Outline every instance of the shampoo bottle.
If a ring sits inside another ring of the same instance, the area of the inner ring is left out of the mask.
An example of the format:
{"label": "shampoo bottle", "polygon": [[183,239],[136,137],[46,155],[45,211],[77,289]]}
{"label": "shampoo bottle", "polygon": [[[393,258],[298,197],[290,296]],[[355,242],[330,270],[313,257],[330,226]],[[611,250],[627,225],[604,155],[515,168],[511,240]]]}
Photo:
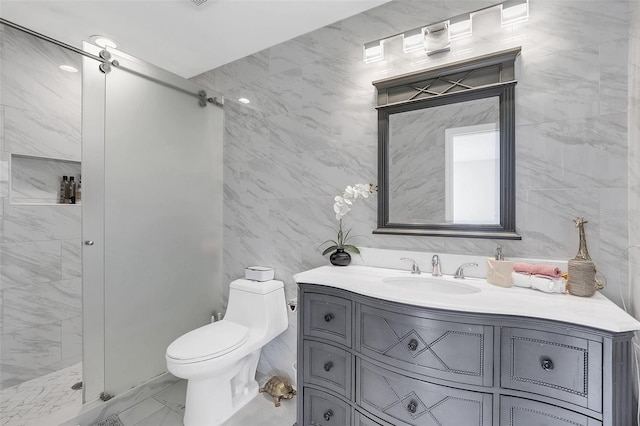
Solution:
{"label": "shampoo bottle", "polygon": [[82,188],[81,175],[79,175],[79,180],[77,184],[76,195],[76,203],[80,203],[82,198]]}
{"label": "shampoo bottle", "polygon": [[498,246],[496,249],[496,253],[494,258],[488,258],[487,281],[492,284],[503,287],[512,287],[512,278],[511,274],[513,270],[513,262],[505,260],[502,253],[502,247]]}
{"label": "shampoo bottle", "polygon": [[66,204],[67,202],[67,195],[68,181],[68,177],[64,175],[60,183],[59,198],[59,203],[62,204]]}
{"label": "shampoo bottle", "polygon": [[76,190],[77,188],[74,176],[72,176],[68,179],[70,179],[69,186],[70,190],[69,191],[69,204],[75,204],[76,202]]}

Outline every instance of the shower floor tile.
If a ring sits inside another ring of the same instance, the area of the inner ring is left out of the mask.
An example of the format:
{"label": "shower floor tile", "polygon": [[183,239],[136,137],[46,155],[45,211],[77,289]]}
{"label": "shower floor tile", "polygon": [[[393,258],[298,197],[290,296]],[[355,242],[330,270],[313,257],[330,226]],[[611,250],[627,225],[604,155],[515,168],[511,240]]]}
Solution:
{"label": "shower floor tile", "polygon": [[82,364],[78,363],[74,365],[0,391],[0,426],[43,426],[56,425],[76,415],[81,406],[82,390],[72,390],[71,386],[81,380]]}

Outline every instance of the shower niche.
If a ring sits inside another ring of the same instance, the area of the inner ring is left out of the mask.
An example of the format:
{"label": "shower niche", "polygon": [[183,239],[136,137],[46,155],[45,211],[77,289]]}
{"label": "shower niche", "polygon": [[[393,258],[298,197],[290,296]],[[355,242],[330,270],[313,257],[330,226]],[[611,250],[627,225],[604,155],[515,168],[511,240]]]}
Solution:
{"label": "shower niche", "polygon": [[12,154],[10,164],[10,203],[16,205],[26,204],[45,205],[60,205],[60,183],[63,176],[74,177],[76,183],[80,182],[81,162],[72,160],[16,154]]}

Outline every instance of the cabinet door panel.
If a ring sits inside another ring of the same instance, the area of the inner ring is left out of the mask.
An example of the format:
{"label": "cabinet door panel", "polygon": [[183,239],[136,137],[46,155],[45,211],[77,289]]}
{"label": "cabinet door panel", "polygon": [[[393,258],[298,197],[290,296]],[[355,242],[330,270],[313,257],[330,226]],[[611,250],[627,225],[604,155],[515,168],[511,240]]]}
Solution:
{"label": "cabinet door panel", "polygon": [[396,374],[362,360],[358,360],[358,372],[356,396],[356,402],[362,407],[379,417],[395,425],[454,426],[487,426],[492,424],[492,395],[468,391],[437,385]]}
{"label": "cabinet door panel", "polygon": [[501,347],[502,356],[501,375],[501,387],[527,391],[553,397],[598,411],[602,411],[602,347],[600,343],[565,335],[541,331],[512,328],[503,328]]}
{"label": "cabinet door panel", "polygon": [[560,408],[555,406],[525,399],[512,397],[501,397],[500,426],[602,426],[601,422],[584,415]]}
{"label": "cabinet door panel", "polygon": [[304,316],[304,334],[308,336],[318,337],[350,347],[352,346],[351,337],[351,310],[352,302],[348,300],[338,297],[313,293],[306,293],[304,301],[303,309],[300,314]]}
{"label": "cabinet door panel", "polygon": [[304,342],[304,378],[305,382],[322,386],[350,399],[352,396],[351,382],[352,370],[351,365],[352,361],[351,354],[343,350],[330,345],[320,343],[311,341]]}
{"label": "cabinet door panel", "polygon": [[304,426],[351,426],[351,411],[349,406],[342,401],[323,392],[308,388],[304,388],[304,403],[303,407],[304,413]]}
{"label": "cabinet door panel", "polygon": [[359,341],[361,352],[385,363],[429,376],[463,383],[490,386],[493,382],[493,327],[451,322],[412,316],[378,309],[374,307],[362,305],[360,317],[361,325]]}

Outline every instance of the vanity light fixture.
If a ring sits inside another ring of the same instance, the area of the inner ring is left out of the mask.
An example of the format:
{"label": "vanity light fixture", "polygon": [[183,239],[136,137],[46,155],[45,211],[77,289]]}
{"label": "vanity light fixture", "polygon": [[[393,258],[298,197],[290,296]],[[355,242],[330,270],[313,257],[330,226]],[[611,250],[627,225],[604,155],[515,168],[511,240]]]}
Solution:
{"label": "vanity light fixture", "polygon": [[238,102],[245,104],[249,104],[250,102],[250,100],[246,98],[242,97],[238,99]]}
{"label": "vanity light fixture", "polygon": [[424,48],[427,55],[431,55],[450,50],[450,42],[471,36],[473,32],[473,16],[477,13],[493,9],[501,11],[501,26],[505,26],[529,20],[529,5],[528,0],[509,0],[449,18],[442,21],[425,25],[373,41],[364,44],[363,59],[365,63],[370,63],[384,60],[384,42],[402,36],[404,53],[416,52]]}
{"label": "vanity light fixture", "polygon": [[449,19],[449,40],[455,40],[464,38],[472,36],[472,18],[471,13],[467,13],[453,17]]}
{"label": "vanity light fixture", "polygon": [[364,45],[364,63],[370,63],[380,61],[384,59],[384,40],[378,40],[371,42]]}
{"label": "vanity light fixture", "polygon": [[68,65],[60,65],[59,68],[64,71],[66,72],[73,73],[77,73],[78,71],[78,69],[76,67]]}
{"label": "vanity light fixture", "polygon": [[443,22],[426,27],[424,42],[426,53],[428,56],[438,53],[444,52],[450,50],[450,43],[448,29],[448,22]]}
{"label": "vanity light fixture", "polygon": [[501,4],[501,24],[504,28],[504,26],[510,25],[522,22],[528,20],[529,14],[529,9],[528,0],[510,0]]}
{"label": "vanity light fixture", "polygon": [[408,53],[424,49],[424,38],[425,36],[423,28],[417,28],[410,30],[403,33],[403,49],[404,53]]}
{"label": "vanity light fixture", "polygon": [[90,41],[100,47],[105,48],[115,48],[117,47],[117,43],[111,39],[107,37],[99,35],[94,35],[90,37]]}

